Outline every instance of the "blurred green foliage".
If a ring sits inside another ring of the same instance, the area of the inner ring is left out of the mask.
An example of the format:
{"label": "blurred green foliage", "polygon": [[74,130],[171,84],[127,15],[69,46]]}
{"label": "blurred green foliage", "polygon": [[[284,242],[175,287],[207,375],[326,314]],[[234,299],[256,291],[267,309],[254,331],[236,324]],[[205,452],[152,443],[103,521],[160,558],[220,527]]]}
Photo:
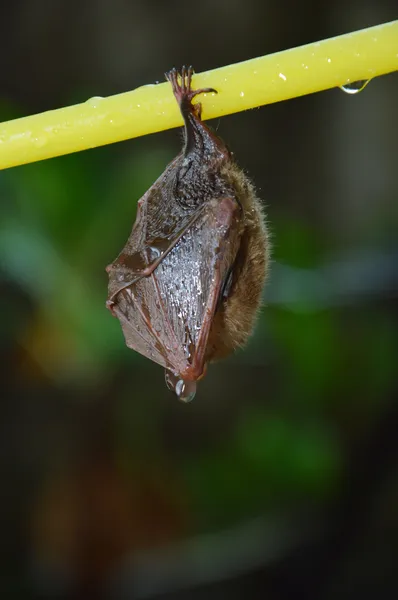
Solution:
{"label": "blurred green foliage", "polygon": [[[0,590],[5,598],[65,598],[77,582],[76,598],[264,598],[271,600],[298,597],[320,598],[397,597],[387,586],[397,581],[398,498],[397,477],[398,251],[397,154],[397,75],[379,77],[354,97],[335,89],[233,115],[211,122],[252,178],[265,204],[273,245],[270,275],[256,329],[247,347],[226,360],[210,366],[193,403],[183,405],[166,389],[162,369],[126,347],[119,323],[105,308],[108,278],[104,267],[117,256],[132,229],[138,200],[181,148],[180,134],[172,131],[0,172],[0,513],[1,531]],[[67,3],[17,1],[3,3],[1,121],[79,102],[99,94],[106,96],[160,80],[164,71],[185,63],[203,71],[394,19],[391,3],[346,4],[238,2],[180,6],[177,2],[80,2],[76,11]]]}
{"label": "blurred green foliage", "polygon": [[[343,451],[335,429],[339,419],[366,421],[381,409],[379,400],[386,396],[395,379],[398,350],[396,333],[388,317],[369,308],[358,311],[302,305],[270,306],[263,311],[257,333],[245,356],[246,365],[259,362],[263,369],[275,368],[279,378],[277,398],[269,404],[262,394],[248,399],[243,417],[222,433],[219,447],[204,448],[197,456],[193,451],[177,461],[191,505],[191,513],[199,516],[197,526],[206,528],[226,525],[246,516],[311,499],[320,501],[338,486]],[[125,348],[118,324],[105,309],[107,278],[103,267],[117,255],[128,235],[134,220],[137,200],[163,169],[169,157],[164,149],[152,149],[130,156],[111,147],[65,157],[2,172],[0,176],[0,191],[3,201],[0,241],[3,276],[30,298],[34,308],[28,317],[17,303],[8,308],[9,319],[2,319],[3,334],[14,336],[56,385],[88,389],[111,383],[116,373],[135,365],[147,365],[143,358]],[[134,382],[133,378],[122,388],[116,385],[120,400],[115,422],[118,442],[124,449],[126,465],[141,450],[157,457],[164,451],[161,428],[163,408],[146,397],[144,387],[132,393]],[[300,220],[281,215],[272,226],[274,243],[273,260],[286,264],[299,275],[323,264],[331,250],[329,244]],[[161,387],[156,394],[166,402],[174,402]],[[264,343],[270,348],[272,358],[267,358]],[[239,364],[242,353],[229,364]]]}
{"label": "blurred green foliage", "polygon": [[[271,521],[326,506],[341,495],[349,447],[362,438],[388,406],[395,385],[398,360],[398,327],[390,311],[366,299],[360,303],[342,291],[336,304],[322,270],[336,251],[337,241],[308,222],[281,210],[270,224],[273,247],[271,274],[256,332],[247,348],[220,364],[211,367],[192,406],[181,406],[166,390],[161,369],[126,348],[118,321],[106,310],[107,278],[104,267],[116,257],[131,231],[138,200],[160,174],[171,157],[165,146],[141,139],[133,144],[107,147],[0,172],[2,215],[0,225],[1,295],[1,336],[11,348],[21,348],[25,358],[14,357],[15,391],[35,400],[40,428],[33,419],[30,443],[22,433],[17,442],[31,461],[31,453],[42,457],[38,470],[39,508],[45,536],[55,508],[59,520],[73,523],[77,489],[85,496],[87,480],[98,507],[98,524],[108,517],[115,536],[134,531],[127,545],[133,553],[190,534],[214,532],[262,515]],[[44,544],[50,554],[59,542],[50,535]],[[51,411],[46,403],[46,394],[51,396]],[[22,410],[20,418],[24,424],[27,418]],[[318,293],[310,294],[317,281]],[[297,289],[307,292],[296,298]]]}
{"label": "blurred green foliage", "polygon": [[[0,248],[3,269],[6,276],[24,289],[38,304],[39,319],[43,328],[49,323],[62,347],[65,343],[69,364],[58,365],[62,370],[70,368],[76,377],[82,376],[87,382],[90,371],[98,378],[105,362],[121,354],[120,333],[104,307],[107,281],[105,265],[113,260],[129,233],[135,217],[136,201],[161,170],[165,162],[165,154],[154,152],[128,160],[115,160],[110,149],[106,148],[88,153],[77,154],[2,172],[0,178],[0,193],[4,200],[0,236]],[[46,356],[36,355],[37,359],[46,370]],[[52,365],[56,370],[51,374],[57,378],[57,365]]]}

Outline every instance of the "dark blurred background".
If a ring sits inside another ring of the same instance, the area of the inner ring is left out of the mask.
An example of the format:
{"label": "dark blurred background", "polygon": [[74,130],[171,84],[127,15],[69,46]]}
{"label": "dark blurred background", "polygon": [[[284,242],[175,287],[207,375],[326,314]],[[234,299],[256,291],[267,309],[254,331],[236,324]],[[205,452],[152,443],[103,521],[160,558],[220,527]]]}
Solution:
{"label": "dark blurred background", "polygon": [[[107,277],[104,268],[124,245],[135,216],[136,202],[180,149],[180,135],[172,131],[0,172],[1,345],[0,424],[0,594],[2,598],[158,599],[267,598],[271,600],[396,597],[398,590],[398,168],[398,75],[392,74],[373,80],[362,93],[351,96],[337,89],[230,116],[212,123],[251,175],[265,203],[273,239],[273,265],[258,326],[248,348],[227,361],[211,367],[193,403],[183,406],[165,387],[162,369],[126,348],[118,321],[106,311]],[[201,71],[396,19],[395,1],[342,2],[238,0],[200,2],[108,0],[16,1],[1,3],[0,116],[1,121],[83,101],[93,95],[110,95],[163,79],[164,70],[187,63]]]}

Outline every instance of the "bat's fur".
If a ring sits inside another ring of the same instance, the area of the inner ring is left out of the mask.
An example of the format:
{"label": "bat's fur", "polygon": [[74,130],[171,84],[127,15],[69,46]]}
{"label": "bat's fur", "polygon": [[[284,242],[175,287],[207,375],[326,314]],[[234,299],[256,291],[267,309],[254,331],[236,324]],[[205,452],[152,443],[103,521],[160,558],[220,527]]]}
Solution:
{"label": "bat's fur", "polygon": [[260,201],[256,196],[253,186],[245,174],[234,162],[226,164],[223,169],[223,174],[233,185],[243,209],[243,221],[244,227],[240,246],[233,270],[232,283],[227,297],[221,304],[214,318],[208,342],[208,359],[215,360],[225,357],[239,347],[243,346],[251,335],[261,303],[263,287],[266,279],[269,255],[269,242],[262,205]]}

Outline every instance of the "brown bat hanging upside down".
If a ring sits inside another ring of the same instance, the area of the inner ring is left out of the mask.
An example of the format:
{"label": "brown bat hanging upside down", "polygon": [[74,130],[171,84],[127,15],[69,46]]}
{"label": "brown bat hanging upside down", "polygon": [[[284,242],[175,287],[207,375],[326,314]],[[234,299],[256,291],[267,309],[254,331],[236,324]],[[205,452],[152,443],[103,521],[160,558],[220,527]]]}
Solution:
{"label": "brown bat hanging upside down", "polygon": [[174,68],[166,74],[185,121],[184,148],[147,192],[138,202],[137,217],[127,244],[114,262],[106,268],[109,275],[109,293],[107,306],[120,321],[127,346],[164,367],[167,386],[183,401],[191,401],[195,394],[197,381],[204,376],[208,362],[227,356],[247,341],[252,331],[260,304],[267,268],[269,247],[262,209],[250,181],[236,164],[226,146],[201,119],[201,105],[192,103],[194,96],[203,93],[216,93],[213,89],[191,90],[192,69],[183,67],[180,75]]}

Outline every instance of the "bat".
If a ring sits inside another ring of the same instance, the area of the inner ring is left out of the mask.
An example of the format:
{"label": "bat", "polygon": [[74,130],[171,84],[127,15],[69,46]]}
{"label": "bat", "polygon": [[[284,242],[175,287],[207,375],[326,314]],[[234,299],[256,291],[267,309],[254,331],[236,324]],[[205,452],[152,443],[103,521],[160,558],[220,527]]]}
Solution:
{"label": "bat", "polygon": [[183,67],[180,74],[175,68],[165,75],[171,86],[184,120],[184,145],[182,151],[167,167],[163,173],[138,202],[136,221],[125,246],[114,262],[107,266],[109,281],[107,307],[120,322],[127,346],[163,367],[167,386],[184,402],[192,400],[196,392],[196,382],[204,376],[209,362],[225,357],[246,343],[252,332],[261,301],[269,257],[269,238],[261,204],[248,177],[237,165],[223,141],[201,120],[201,104],[192,102],[201,93],[218,93],[210,88],[192,90],[193,69]]}

